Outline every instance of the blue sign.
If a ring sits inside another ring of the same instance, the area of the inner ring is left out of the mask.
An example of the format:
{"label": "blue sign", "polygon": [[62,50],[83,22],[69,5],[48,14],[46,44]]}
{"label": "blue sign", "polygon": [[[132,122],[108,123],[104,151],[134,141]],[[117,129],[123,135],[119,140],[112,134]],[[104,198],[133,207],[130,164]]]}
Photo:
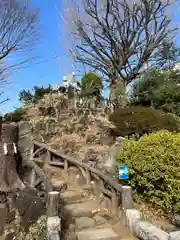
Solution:
{"label": "blue sign", "polygon": [[120,166],[119,169],[119,179],[128,179],[128,167],[126,166]]}

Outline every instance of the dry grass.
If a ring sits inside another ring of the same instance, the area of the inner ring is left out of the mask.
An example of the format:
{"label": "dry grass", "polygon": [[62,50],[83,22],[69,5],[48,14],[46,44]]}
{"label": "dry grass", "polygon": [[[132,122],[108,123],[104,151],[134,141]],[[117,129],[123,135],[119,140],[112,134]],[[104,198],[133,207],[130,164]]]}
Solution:
{"label": "dry grass", "polygon": [[24,109],[26,118],[30,120],[32,119],[34,120],[38,119],[36,120],[40,119],[39,112],[37,108],[38,107],[36,107],[32,105],[30,106],[26,106],[22,109]]}

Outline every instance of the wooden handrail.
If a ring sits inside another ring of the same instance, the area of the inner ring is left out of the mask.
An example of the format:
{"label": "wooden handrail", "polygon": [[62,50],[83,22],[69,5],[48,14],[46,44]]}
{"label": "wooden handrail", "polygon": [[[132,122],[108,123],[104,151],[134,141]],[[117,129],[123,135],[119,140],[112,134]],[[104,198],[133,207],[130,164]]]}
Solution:
{"label": "wooden handrail", "polygon": [[24,163],[30,167],[30,168],[34,169],[36,173],[39,177],[42,182],[43,182],[45,186],[47,191],[49,192],[52,191],[52,186],[51,182],[45,174],[43,170],[33,161],[29,161],[31,160],[27,161]]}
{"label": "wooden handrail", "polygon": [[35,156],[43,150],[41,147],[40,149],[39,149],[34,152],[32,157],[35,158],[33,157],[37,157]]}
{"label": "wooden handrail", "polygon": [[33,144],[41,148],[43,148],[49,151],[53,154],[69,162],[74,165],[76,165],[80,167],[84,168],[93,173],[97,175],[108,184],[118,192],[121,192],[122,188],[122,185],[119,184],[110,178],[111,177],[106,176],[98,170],[83,163],[79,162],[79,161],[74,159],[71,157],[67,156],[64,154],[57,151],[53,149],[49,146],[46,144],[41,143],[35,140],[33,140]]}

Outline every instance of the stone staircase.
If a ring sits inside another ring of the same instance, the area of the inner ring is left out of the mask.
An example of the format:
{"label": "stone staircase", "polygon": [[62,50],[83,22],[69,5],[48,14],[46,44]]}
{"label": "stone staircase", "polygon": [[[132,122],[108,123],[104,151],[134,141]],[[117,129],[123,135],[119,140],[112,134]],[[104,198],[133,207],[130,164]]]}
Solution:
{"label": "stone staircase", "polygon": [[53,186],[53,190],[60,191],[60,216],[62,223],[62,240],[88,240],[92,239],[97,240],[99,239],[104,240],[133,240],[138,239],[132,236],[121,219],[121,218],[114,219],[108,210],[107,202],[103,198],[94,196],[89,189],[88,190],[84,184],[84,186],[77,184],[77,176],[74,176],[74,181],[72,178],[68,178],[61,169],[54,167],[47,166],[46,172],[51,175],[51,178]]}

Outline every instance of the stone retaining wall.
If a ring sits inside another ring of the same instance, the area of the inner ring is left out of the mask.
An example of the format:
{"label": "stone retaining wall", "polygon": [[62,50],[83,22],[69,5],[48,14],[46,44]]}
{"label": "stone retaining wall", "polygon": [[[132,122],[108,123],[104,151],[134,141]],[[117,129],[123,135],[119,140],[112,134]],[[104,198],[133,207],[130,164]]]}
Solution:
{"label": "stone retaining wall", "polygon": [[180,240],[180,231],[179,231],[168,233],[162,230],[149,222],[142,220],[140,211],[139,211],[135,209],[127,209],[125,210],[126,224],[127,226],[134,235],[142,240]]}

